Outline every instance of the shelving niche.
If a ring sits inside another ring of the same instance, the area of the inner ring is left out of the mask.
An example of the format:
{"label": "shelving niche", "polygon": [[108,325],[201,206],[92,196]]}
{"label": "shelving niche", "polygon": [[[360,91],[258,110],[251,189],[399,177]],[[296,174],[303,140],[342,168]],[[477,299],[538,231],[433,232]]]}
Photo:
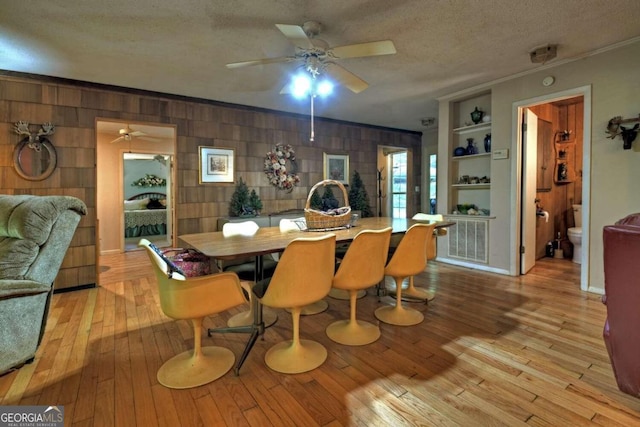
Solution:
{"label": "shelving niche", "polygon": [[[470,204],[476,205],[478,209],[490,211],[491,169],[491,152],[485,152],[484,139],[487,134],[491,134],[491,123],[490,119],[491,111],[491,93],[484,93],[473,97],[452,103],[452,110],[450,140],[450,151],[449,206],[448,213],[450,214],[457,210],[457,205]],[[473,138],[478,154],[466,154],[462,156],[455,156],[454,152],[458,147],[467,148],[469,138]],[[476,108],[484,112],[484,121],[477,124],[473,124],[470,113]]]}
{"label": "shelving niche", "polygon": [[[566,184],[574,182],[576,177],[575,164],[575,139],[562,140],[558,134],[554,140],[555,150],[555,157],[554,180],[555,184]],[[564,173],[561,171],[564,167]]]}
{"label": "shelving niche", "polygon": [[[451,102],[448,138],[448,164],[449,168],[448,185],[448,204],[447,217],[456,222],[456,226],[449,230],[447,242],[443,247],[443,257],[476,264],[489,264],[489,236],[491,216],[491,153],[485,151],[484,137],[492,132],[491,113],[491,92],[486,92],[463,99]],[[477,154],[454,155],[456,148],[461,147],[466,150],[468,138],[473,138],[477,149]],[[475,205],[482,215],[468,215],[458,209],[458,205]],[[483,121],[474,125],[470,114],[476,107],[484,113]]]}

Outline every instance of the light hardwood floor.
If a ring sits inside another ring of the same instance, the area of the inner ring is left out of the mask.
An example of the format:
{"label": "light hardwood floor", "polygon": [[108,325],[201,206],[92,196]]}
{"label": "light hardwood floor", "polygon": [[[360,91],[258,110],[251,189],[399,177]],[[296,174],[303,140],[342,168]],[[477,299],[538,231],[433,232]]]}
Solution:
{"label": "light hardwood floor", "polygon": [[[640,426],[640,400],[618,392],[601,335],[606,311],[598,296],[579,291],[577,265],[562,260],[542,259],[527,277],[508,277],[430,262],[428,269],[415,280],[437,294],[429,304],[410,304],[425,313],[425,321],[414,327],[399,327],[382,324],[382,339],[364,347],[347,347],[330,342],[323,330],[334,319],[348,316],[347,302],[331,299],[329,311],[301,319],[301,335],[324,343],[330,352],[327,361],[318,369],[300,375],[282,375],[267,369],[262,358],[272,344],[291,335],[290,315],[280,310],[280,320],[259,339],[237,378],[232,371],[213,383],[189,390],[170,390],[158,384],[155,373],[163,361],[193,345],[189,324],[171,320],[162,314],[148,259],[141,251],[103,257],[100,288],[54,295],[47,331],[34,363],[0,378],[0,405],[65,405],[65,426],[306,426],[501,425],[562,426],[585,425]],[[203,332],[203,344],[227,346],[239,356],[248,337],[244,334],[216,335],[209,339]],[[374,322],[373,311],[380,303],[373,292],[358,301],[359,317]],[[241,308],[207,319],[205,327],[221,326]]]}

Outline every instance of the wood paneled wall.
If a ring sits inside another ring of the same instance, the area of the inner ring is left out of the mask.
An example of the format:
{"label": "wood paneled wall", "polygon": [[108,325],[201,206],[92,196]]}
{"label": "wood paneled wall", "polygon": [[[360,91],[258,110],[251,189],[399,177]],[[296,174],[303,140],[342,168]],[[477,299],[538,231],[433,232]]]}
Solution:
{"label": "wood paneled wall", "polygon": [[584,105],[582,97],[572,99],[531,107],[531,109],[539,118],[552,124],[551,141],[538,140],[538,144],[549,144],[548,149],[538,150],[538,154],[543,153],[550,157],[544,159],[538,158],[538,165],[546,164],[552,168],[556,161],[557,154],[553,139],[557,132],[566,130],[571,131],[571,141],[574,142],[575,152],[571,159],[571,166],[576,176],[572,183],[557,184],[551,175],[550,191],[537,192],[537,197],[540,201],[539,205],[545,210],[549,212],[549,222],[545,223],[542,218],[537,218],[536,247],[536,260],[545,256],[545,246],[548,241],[555,239],[560,231],[562,239],[567,240],[567,229],[574,226],[572,204],[582,204],[582,173]]}
{"label": "wood paneled wall", "polygon": [[[0,134],[4,136],[0,141],[0,192],[5,194],[70,195],[83,199],[90,212],[82,219],[56,280],[56,290],[96,283],[96,142],[95,125],[98,118],[128,121],[173,124],[177,129],[176,233],[181,234],[215,230],[218,217],[228,215],[228,203],[236,187],[229,185],[198,184],[198,145],[233,147],[237,155],[236,174],[259,193],[266,213],[304,207],[309,189],[322,178],[323,153],[350,154],[350,172],[358,171],[367,189],[371,204],[375,207],[377,145],[406,147],[412,155],[412,182],[421,182],[421,133],[369,126],[316,118],[315,142],[309,142],[309,116],[281,113],[196,99],[59,80],[51,78],[11,74],[0,76]],[[27,121],[33,124],[52,122],[57,128],[50,138],[57,150],[58,166],[50,178],[39,182],[26,181],[19,177],[13,167],[13,151],[20,138],[11,130],[16,121]],[[269,185],[263,172],[263,162],[266,154],[277,142],[294,146],[301,183],[292,193],[284,193]],[[408,214],[412,215],[421,208],[415,204],[419,198],[408,197]]]}

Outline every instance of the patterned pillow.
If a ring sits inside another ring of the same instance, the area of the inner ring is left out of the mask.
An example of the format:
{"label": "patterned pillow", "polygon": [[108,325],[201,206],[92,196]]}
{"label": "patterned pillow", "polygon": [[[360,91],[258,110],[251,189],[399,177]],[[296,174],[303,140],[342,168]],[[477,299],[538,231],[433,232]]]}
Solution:
{"label": "patterned pillow", "polygon": [[157,246],[150,242],[149,247],[167,264],[167,274],[168,278],[172,278],[173,274],[177,273],[185,277],[187,276],[183,271],[168,258],[167,258]]}

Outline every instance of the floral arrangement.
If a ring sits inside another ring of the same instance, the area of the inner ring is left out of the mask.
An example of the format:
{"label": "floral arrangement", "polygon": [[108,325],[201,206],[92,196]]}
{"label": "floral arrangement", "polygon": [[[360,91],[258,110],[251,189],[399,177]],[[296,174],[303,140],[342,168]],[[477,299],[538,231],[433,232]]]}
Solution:
{"label": "floral arrangement", "polygon": [[[300,182],[300,179],[296,172],[295,153],[291,145],[285,145],[277,144],[273,150],[267,153],[264,163],[264,170],[271,184],[278,188],[289,192],[293,191],[294,186]],[[291,165],[291,171],[287,170],[286,165],[287,159]]]}
{"label": "floral arrangement", "polygon": [[145,177],[139,179],[133,182],[130,186],[147,187],[166,186],[166,179],[150,174],[145,174]]}

